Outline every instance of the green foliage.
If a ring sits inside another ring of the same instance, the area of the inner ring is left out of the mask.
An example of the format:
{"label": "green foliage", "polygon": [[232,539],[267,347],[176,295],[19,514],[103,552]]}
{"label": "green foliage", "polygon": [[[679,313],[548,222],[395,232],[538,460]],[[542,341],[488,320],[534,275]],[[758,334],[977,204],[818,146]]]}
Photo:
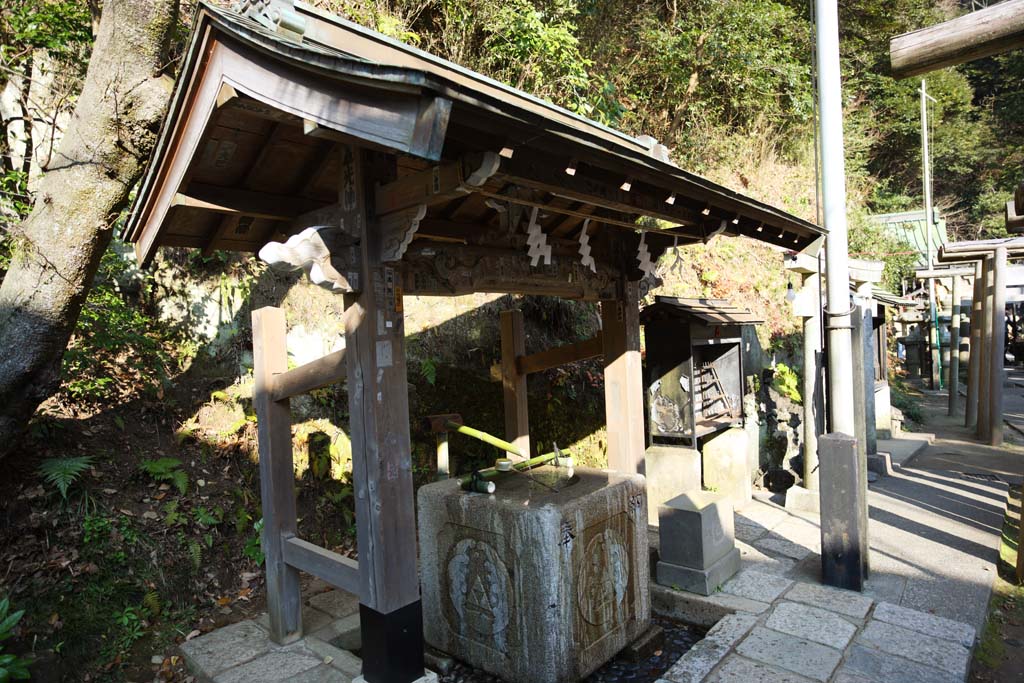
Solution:
{"label": "green foliage", "polygon": [[796,371],[783,363],[777,363],[775,367],[772,383],[772,387],[781,394],[796,403],[802,403],[802,398],[800,392],[800,378]]}
{"label": "green foliage", "polygon": [[202,547],[198,541],[194,539],[188,539],[187,544],[187,551],[193,567],[197,571],[202,567],[203,551]]}
{"label": "green foliage", "polygon": [[250,559],[258,565],[263,565],[265,560],[265,556],[262,549],[261,536],[264,526],[264,521],[262,518],[253,525],[253,533],[247,539],[243,551],[243,555]]}
{"label": "green foliage", "polygon": [[[28,668],[33,661],[16,655],[3,652],[4,647],[0,644],[0,683],[5,683],[11,680],[27,680],[31,677]],[[0,599],[0,643],[12,637],[14,629],[24,615],[24,610],[11,612],[9,598]]]}
{"label": "green foliage", "polygon": [[118,282],[126,276],[129,264],[112,248],[104,254],[95,280],[80,314],[75,331],[63,359],[62,374],[65,390],[73,399],[92,402],[115,400],[139,390],[157,391],[166,375],[169,356],[165,353],[155,322],[121,294]]}
{"label": "green foliage", "polygon": [[91,467],[94,461],[94,456],[72,456],[68,457],[54,457],[43,460],[40,464],[38,470],[41,477],[49,484],[56,487],[62,498],[66,501],[69,488]]}
{"label": "green foliage", "polygon": [[134,606],[128,605],[113,614],[113,622],[116,628],[117,634],[113,641],[113,654],[120,654],[128,651],[134,643],[140,639],[145,633],[145,615],[144,610]]}
{"label": "green foliage", "polygon": [[159,482],[169,482],[175,486],[181,494],[186,494],[188,485],[188,477],[186,472],[180,468],[182,464],[179,459],[171,457],[163,457],[158,459],[143,461],[138,466],[152,478]]}
{"label": "green foliage", "polygon": [[687,166],[698,167],[718,161],[718,155],[729,153],[724,143],[730,135],[743,135],[764,127],[780,132],[779,142],[804,128],[812,113],[809,27],[789,5],[769,0],[701,0],[675,5],[665,14],[648,6],[638,13],[616,3],[601,20],[612,21],[614,14],[633,17],[623,41],[603,40],[596,47],[612,72],[610,80],[616,84],[624,100],[632,105],[624,122],[633,130],[650,133],[673,147]]}
{"label": "green foliage", "polygon": [[162,608],[162,603],[158,592],[154,590],[150,590],[143,596],[142,603],[143,608],[153,615],[160,615]]}
{"label": "green foliage", "polygon": [[79,48],[91,42],[91,17],[87,4],[74,0],[13,0],[0,11],[0,57],[7,65],[28,57],[22,53],[27,49],[39,49],[48,51],[53,55],[77,55]]}
{"label": "green foliage", "polygon": [[164,522],[166,526],[170,527],[178,525],[187,521],[187,517],[179,511],[179,502],[175,500],[167,503],[163,506],[164,514]]}
{"label": "green foliage", "polygon": [[222,522],[223,514],[223,510],[218,507],[211,511],[203,506],[198,506],[193,512],[193,518],[197,525],[204,528],[216,526]]}
{"label": "green foliage", "polygon": [[110,536],[111,531],[113,527],[109,519],[102,517],[89,515],[84,518],[83,523],[83,543],[87,546],[93,545],[100,546],[106,543]]}
{"label": "green foliage", "polygon": [[849,251],[852,257],[884,262],[883,279],[882,286],[896,294],[902,293],[901,285],[904,279],[913,276],[918,257],[914,248],[884,230],[882,226],[867,220],[862,216],[854,216],[850,223],[849,236]]}
{"label": "green foliage", "polygon": [[435,385],[437,376],[437,367],[433,360],[429,359],[422,360],[420,367],[420,376],[432,386]]}
{"label": "green foliage", "polygon": [[891,401],[891,405],[900,410],[903,414],[904,418],[918,424],[923,424],[925,420],[924,414],[920,406],[920,394],[914,395],[916,392],[901,380],[892,377],[890,381]]}

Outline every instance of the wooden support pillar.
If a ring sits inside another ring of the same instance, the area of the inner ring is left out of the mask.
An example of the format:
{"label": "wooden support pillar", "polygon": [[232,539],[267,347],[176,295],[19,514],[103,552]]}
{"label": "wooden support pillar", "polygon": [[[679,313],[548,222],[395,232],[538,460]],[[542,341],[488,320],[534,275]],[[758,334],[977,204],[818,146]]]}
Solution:
{"label": "wooden support pillar", "polygon": [[1005,313],[1006,293],[1007,248],[1002,246],[995,249],[993,260],[993,309],[991,345],[989,417],[990,423],[988,433],[990,446],[1000,446],[1003,442],[1003,408],[1006,319]]}
{"label": "wooden support pillar", "polygon": [[645,446],[642,373],[640,353],[639,308],[638,282],[625,282],[620,299],[601,301],[602,334],[604,353],[605,404],[608,441],[608,468],[626,473],[644,473],[644,458]]}
{"label": "wooden support pillar", "polygon": [[524,459],[530,457],[529,420],[527,390],[527,375],[519,371],[517,358],[525,355],[525,334],[522,312],[518,310],[501,311],[501,339],[502,359],[501,366],[504,402],[505,426],[505,439],[517,447]]}
{"label": "wooden support pillar", "polygon": [[951,313],[950,336],[950,348],[947,385],[948,393],[948,415],[953,416],[957,415],[959,384],[959,356],[960,334],[960,322],[961,312],[959,284],[960,275],[953,275],[951,286]]}
{"label": "wooden support pillar", "polygon": [[424,676],[422,618],[417,567],[417,546],[411,456],[401,283],[397,266],[381,263],[381,233],[367,224],[373,213],[367,205],[373,193],[365,174],[361,150],[341,144],[340,199],[344,225],[360,238],[361,264],[361,293],[346,295],[346,353],[355,500],[360,576],[360,618],[362,637],[363,680],[367,683],[410,683]]}
{"label": "wooden support pillar", "polygon": [[981,353],[979,380],[977,431],[977,439],[984,441],[989,440],[990,418],[990,390],[991,368],[991,337],[993,314],[993,304],[992,295],[994,274],[992,266],[994,258],[990,255],[985,257],[983,264],[983,322],[981,342],[979,346]]}
{"label": "wooden support pillar", "polygon": [[272,397],[274,375],[287,372],[286,329],[284,313],[280,308],[266,307],[252,312],[254,379],[253,403],[257,418],[261,496],[264,525],[262,533],[262,543],[265,559],[267,603],[271,638],[278,644],[286,644],[301,638],[301,599],[298,570],[286,563],[284,545],[286,539],[297,534],[297,518],[292,461],[291,418],[289,400],[274,401]]}
{"label": "wooden support pillar", "polygon": [[983,297],[984,290],[983,286],[984,282],[982,264],[976,262],[970,317],[970,344],[968,362],[968,376],[967,397],[965,405],[965,427],[970,428],[976,426],[978,418],[979,388],[981,367],[982,341],[982,330],[984,326]]}

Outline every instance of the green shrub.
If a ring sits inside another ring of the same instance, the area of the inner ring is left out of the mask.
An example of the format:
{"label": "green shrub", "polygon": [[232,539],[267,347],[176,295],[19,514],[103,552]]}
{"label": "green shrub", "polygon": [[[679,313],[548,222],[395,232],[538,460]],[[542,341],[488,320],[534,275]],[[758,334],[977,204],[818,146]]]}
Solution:
{"label": "green shrub", "polygon": [[93,456],[75,456],[71,457],[55,457],[42,460],[37,471],[46,483],[56,487],[62,498],[66,501],[69,488],[80,478],[82,474],[92,466],[94,460]]}
{"label": "green shrub", "polygon": [[181,494],[186,493],[188,485],[188,477],[186,472],[180,469],[182,464],[178,458],[165,457],[154,460],[140,462],[139,467],[157,482],[171,482]]}
{"label": "green shrub", "polygon": [[[3,645],[0,645],[0,683],[6,683],[11,680],[27,680],[31,677],[28,668],[32,660],[15,655],[3,652]],[[24,615],[24,609],[11,613],[9,599],[5,598],[0,601],[0,643],[12,637],[14,628]]]}
{"label": "green shrub", "polygon": [[798,403],[802,403],[802,399],[799,388],[800,386],[800,378],[796,371],[783,363],[777,363],[774,372],[772,385],[775,390],[792,401]]}

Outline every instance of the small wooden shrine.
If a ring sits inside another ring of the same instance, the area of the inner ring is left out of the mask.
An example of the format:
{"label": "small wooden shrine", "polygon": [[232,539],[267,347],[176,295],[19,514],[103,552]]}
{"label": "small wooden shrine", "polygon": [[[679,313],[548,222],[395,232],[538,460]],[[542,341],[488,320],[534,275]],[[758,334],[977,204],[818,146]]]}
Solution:
{"label": "small wooden shrine", "polygon": [[[817,226],[684,171],[670,163],[666,149],[649,138],[633,138],[328,13],[291,0],[244,0],[233,11],[200,2],[167,117],[123,236],[135,244],[141,264],[149,264],[160,246],[257,253],[272,263],[305,270],[314,281],[345,296],[346,349],[291,371],[283,354],[284,316],[277,308],[254,312],[255,369],[270,632],[282,644],[302,636],[298,571],[311,572],[361,597],[363,678],[370,682],[406,683],[423,676],[422,626],[410,447],[402,298],[407,294],[449,296],[474,292],[543,294],[601,302],[609,467],[628,473],[644,472],[644,431],[637,286],[666,248],[708,240],[717,235],[744,235],[795,250],[817,249],[823,233]],[[348,384],[359,562],[298,538],[291,464],[289,397],[344,379]],[[506,422],[510,442],[527,439],[524,407]],[[511,348],[513,363],[525,350]]]}
{"label": "small wooden shrine", "polygon": [[721,299],[691,299],[657,296],[654,303],[641,312],[640,320],[645,329],[647,349],[647,385],[648,426],[652,442],[689,440],[693,448],[698,448],[698,439],[733,426],[742,426],[744,385],[742,342],[743,327],[764,322],[746,310],[733,306]]}

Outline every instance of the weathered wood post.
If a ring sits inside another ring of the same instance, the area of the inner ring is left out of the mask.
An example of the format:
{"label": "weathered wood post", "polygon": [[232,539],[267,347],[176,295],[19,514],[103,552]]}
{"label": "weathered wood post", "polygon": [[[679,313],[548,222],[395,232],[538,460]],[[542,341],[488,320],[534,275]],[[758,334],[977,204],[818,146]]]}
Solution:
{"label": "weathered wood post", "polygon": [[266,307],[252,312],[254,379],[253,403],[257,417],[260,481],[263,518],[262,544],[265,557],[267,603],[271,637],[277,644],[287,644],[302,637],[299,571],[285,562],[285,537],[297,535],[297,514],[293,488],[294,482],[290,408],[288,398],[276,402],[272,397],[274,376],[287,371],[286,328],[284,312],[280,308]]}
{"label": "weathered wood post", "polygon": [[856,512],[867,508],[866,491],[861,485],[861,463],[855,438],[844,434],[825,434],[819,438],[820,485],[821,513],[820,520],[822,577],[824,584],[860,592],[867,577],[867,558],[869,551],[867,539],[866,518]]}
{"label": "weathered wood post", "polygon": [[994,281],[993,264],[993,255],[986,255],[983,262],[983,318],[984,322],[980,347],[981,355],[979,381],[977,428],[977,439],[987,442],[990,434],[990,402],[991,366],[992,362],[991,351],[991,341],[993,314],[993,302],[992,298]]}
{"label": "weathered wood post", "polygon": [[971,428],[977,424],[978,416],[979,388],[980,373],[982,328],[984,324],[983,317],[983,276],[981,263],[975,263],[975,273],[970,315],[970,321],[967,396],[965,406],[965,427]]}
{"label": "weathered wood post", "polygon": [[990,446],[1000,446],[1003,442],[1003,403],[1006,320],[1005,312],[1006,294],[1007,247],[1001,246],[995,249],[993,260],[993,310],[990,373],[990,398],[989,415],[990,423],[988,433]]}
{"label": "weathered wood post", "polygon": [[360,294],[346,294],[346,353],[356,517],[360,576],[360,621],[362,640],[363,679],[367,683],[410,683],[424,676],[422,615],[416,557],[417,539],[414,508],[402,297],[398,267],[381,261],[381,233],[369,225],[368,197],[374,196],[364,173],[363,151],[342,144],[339,194],[344,226],[360,239]]}
{"label": "weathered wood post", "polygon": [[645,447],[642,374],[640,352],[639,306],[638,282],[624,282],[619,299],[601,301],[602,339],[604,351],[605,405],[608,442],[608,468],[626,473],[644,473],[643,462]]}
{"label": "weathered wood post", "polygon": [[[501,311],[501,346],[502,354],[501,367],[504,403],[505,427],[505,439],[515,445],[526,459],[530,456],[529,419],[527,391],[527,375],[519,371],[517,358],[525,356],[525,333],[522,312],[518,310]],[[512,454],[511,459],[522,459]]]}
{"label": "weathered wood post", "polygon": [[948,393],[948,416],[955,416],[957,412],[959,385],[959,355],[961,312],[959,285],[960,275],[953,274],[951,288],[951,298],[950,351],[948,369],[948,379],[947,383]]}

